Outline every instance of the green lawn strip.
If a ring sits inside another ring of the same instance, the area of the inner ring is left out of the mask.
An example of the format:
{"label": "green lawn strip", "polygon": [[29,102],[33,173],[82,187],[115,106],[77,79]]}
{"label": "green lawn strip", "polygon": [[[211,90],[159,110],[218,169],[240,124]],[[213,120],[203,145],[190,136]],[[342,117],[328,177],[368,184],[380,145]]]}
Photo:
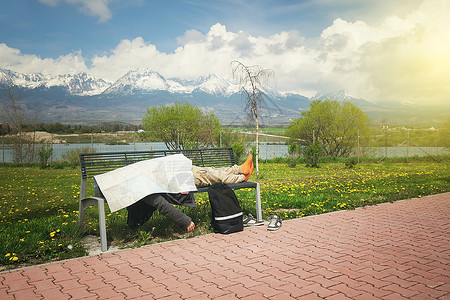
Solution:
{"label": "green lawn strip", "polygon": [[[346,168],[344,163],[323,163],[320,168],[309,168],[299,164],[293,169],[282,163],[260,163],[262,208],[264,218],[268,219],[271,214],[279,214],[284,220],[328,212],[446,192],[450,191],[450,162],[446,160],[441,162],[383,163],[379,164],[365,163],[356,165],[353,169]],[[44,169],[24,167],[0,167],[0,264],[5,267],[17,267],[26,264],[41,263],[85,255],[85,250],[80,243],[81,236],[88,234],[98,235],[98,218],[96,206],[86,211],[84,231],[79,233],[77,228],[79,187],[79,170],[70,168],[64,169]],[[130,230],[126,227],[127,214],[125,209],[112,213],[106,210],[108,242],[121,247],[135,247],[147,244],[209,233],[211,212],[207,193],[196,194],[197,208],[181,208],[193,219],[197,229],[192,233],[186,233],[164,217],[156,213],[148,222],[138,229]],[[254,189],[246,189],[235,191],[245,214],[251,213],[255,215]],[[88,186],[88,196],[94,192],[91,181]],[[256,180],[254,174],[250,180]]]}

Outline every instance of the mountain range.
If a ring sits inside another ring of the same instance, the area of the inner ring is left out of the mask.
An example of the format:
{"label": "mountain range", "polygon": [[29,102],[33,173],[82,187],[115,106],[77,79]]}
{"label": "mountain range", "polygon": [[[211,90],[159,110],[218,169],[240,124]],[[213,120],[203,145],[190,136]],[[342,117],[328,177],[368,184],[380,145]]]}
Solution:
{"label": "mountain range", "polygon": [[[241,124],[247,120],[245,106],[246,101],[243,97],[239,86],[214,74],[207,75],[191,81],[174,78],[164,78],[161,74],[149,69],[138,69],[130,71],[113,83],[84,73],[60,75],[47,75],[39,73],[30,74],[20,73],[0,68],[0,88],[4,89],[13,86],[17,87],[20,95],[19,101],[22,108],[29,114],[38,112],[38,119],[42,122],[81,123],[91,124],[116,121],[134,124],[140,123],[147,107],[170,104],[176,101],[189,103],[200,107],[205,111],[212,111],[221,121],[222,125]],[[350,101],[359,107],[371,117],[389,114],[403,110],[402,106],[393,108],[349,96],[343,91],[325,94],[319,94],[311,99],[300,94],[288,93],[281,93],[266,87],[263,91],[262,112],[262,123],[269,125],[287,125],[290,120],[300,117],[302,111],[307,110],[312,99],[331,99],[341,101]]]}

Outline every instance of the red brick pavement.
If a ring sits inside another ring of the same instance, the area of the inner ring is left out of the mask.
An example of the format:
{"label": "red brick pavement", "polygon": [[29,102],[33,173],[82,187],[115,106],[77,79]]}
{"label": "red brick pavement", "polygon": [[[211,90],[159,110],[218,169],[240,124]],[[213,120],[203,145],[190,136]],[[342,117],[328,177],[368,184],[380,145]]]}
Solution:
{"label": "red brick pavement", "polygon": [[243,232],[227,235],[214,234],[109,253],[0,273],[0,299],[214,299],[450,299],[450,193],[437,195],[385,204],[348,211],[342,211],[287,221],[277,232],[267,231],[265,227],[246,228]]}

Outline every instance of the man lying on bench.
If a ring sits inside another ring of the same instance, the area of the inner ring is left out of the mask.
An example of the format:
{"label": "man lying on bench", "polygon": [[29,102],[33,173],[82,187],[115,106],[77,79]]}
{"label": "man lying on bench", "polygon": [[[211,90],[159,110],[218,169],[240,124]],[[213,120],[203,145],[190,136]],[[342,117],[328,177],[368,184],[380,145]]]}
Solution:
{"label": "man lying on bench", "polygon": [[[170,219],[181,228],[185,228],[189,232],[195,229],[195,225],[189,216],[186,215],[172,204],[194,207],[196,206],[194,198],[192,193],[180,193],[176,194],[168,193],[154,193],[143,198],[139,201],[127,207],[128,213],[128,219],[127,223],[130,228],[136,228],[146,222],[151,216],[155,210]],[[230,167],[220,167],[222,168],[192,166],[192,171],[196,187],[203,187],[219,183],[232,184],[247,181],[251,175],[254,169],[251,153],[247,160],[241,165],[234,165]],[[96,196],[102,196],[100,189],[96,185]]]}

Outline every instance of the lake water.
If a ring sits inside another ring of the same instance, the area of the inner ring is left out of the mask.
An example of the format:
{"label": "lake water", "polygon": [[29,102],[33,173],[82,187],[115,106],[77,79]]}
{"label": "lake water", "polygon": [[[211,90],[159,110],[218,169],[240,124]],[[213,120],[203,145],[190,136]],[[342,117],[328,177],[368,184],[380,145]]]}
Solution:
{"label": "lake water", "polygon": [[[96,150],[96,152],[111,152],[134,151],[167,150],[167,148],[164,143],[158,142],[154,142],[150,143],[134,143],[127,145],[108,145],[100,143],[70,144],[53,144],[53,155],[52,160],[55,161],[60,160],[62,154],[69,150],[88,147]],[[381,158],[386,156],[389,157],[405,157],[435,155],[450,154],[448,150],[443,147],[387,147],[373,147],[369,148],[363,148],[360,153],[361,156],[379,157]],[[272,144],[260,143],[260,159],[271,159],[279,157],[286,157],[288,154],[288,147],[284,144]],[[12,162],[12,151],[10,145],[0,145],[0,161],[5,162]]]}

